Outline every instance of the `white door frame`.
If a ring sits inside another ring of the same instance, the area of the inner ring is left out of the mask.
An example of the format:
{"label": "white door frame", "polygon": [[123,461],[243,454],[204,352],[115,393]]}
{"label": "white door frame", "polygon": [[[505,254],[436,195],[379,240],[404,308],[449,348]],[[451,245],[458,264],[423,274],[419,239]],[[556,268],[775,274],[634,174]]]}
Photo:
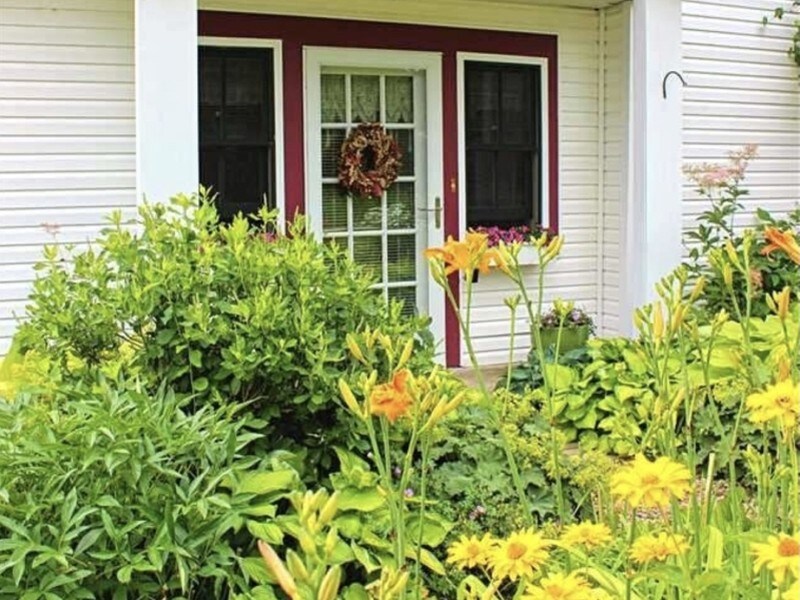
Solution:
{"label": "white door frame", "polygon": [[[322,203],[321,192],[318,179],[321,172],[321,133],[316,112],[321,102],[319,85],[309,82],[318,82],[323,67],[378,69],[398,69],[420,71],[425,73],[426,147],[427,165],[426,188],[427,209],[434,210],[436,198],[443,199],[443,137],[441,53],[429,52],[329,47],[304,47],[304,68],[305,190],[306,209],[310,231],[319,231],[322,223],[321,207]],[[435,283],[428,273],[418,275],[428,277],[428,313],[432,320],[431,329],[435,339],[442,342],[437,352],[444,356],[445,324],[445,302],[443,292]],[[427,219],[427,246],[438,246],[444,243],[444,213],[438,229],[434,218]]]}

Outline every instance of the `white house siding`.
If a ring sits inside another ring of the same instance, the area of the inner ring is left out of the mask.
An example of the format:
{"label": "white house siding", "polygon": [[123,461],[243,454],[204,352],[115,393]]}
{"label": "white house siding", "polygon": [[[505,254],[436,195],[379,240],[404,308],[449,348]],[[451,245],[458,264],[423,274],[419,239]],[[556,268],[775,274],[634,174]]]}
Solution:
{"label": "white house siding", "polygon": [[[562,256],[547,274],[545,300],[549,302],[556,298],[572,299],[592,313],[597,312],[604,289],[599,287],[599,191],[600,172],[599,153],[601,120],[599,114],[599,18],[596,10],[544,7],[491,1],[417,0],[392,1],[386,0],[200,0],[200,9],[346,18],[557,34],[559,38],[560,184],[560,231],[566,238],[566,245]],[[503,299],[515,294],[514,286],[499,273],[482,277],[475,287],[472,320],[472,332],[479,358],[484,365],[507,361],[511,320]],[[528,352],[527,321],[520,311],[515,329],[519,332],[517,359]],[[530,274],[528,281],[531,294],[536,294],[536,272],[534,267],[528,267]],[[609,202],[613,211],[619,206]],[[608,214],[609,225],[615,218]]]}
{"label": "white house siding", "polygon": [[33,275],[32,264],[40,257],[43,244],[56,242],[82,244],[96,236],[104,223],[104,216],[116,207],[129,212],[136,206],[135,169],[133,0],[0,0],[0,357],[5,352],[17,323],[14,316],[22,313]]}
{"label": "white house siding", "polygon": [[612,335],[623,331],[629,316],[620,314],[622,288],[621,261],[623,254],[621,222],[622,199],[625,195],[627,174],[626,161],[628,150],[628,141],[629,59],[630,4],[620,4],[606,10],[603,19],[604,34],[603,41],[604,56],[602,89],[604,122],[603,127],[603,175],[601,200],[603,217],[600,245],[602,261],[600,270],[601,304],[598,310],[600,332]]}
{"label": "white house siding", "polygon": [[[683,62],[688,86],[685,91],[684,116],[684,160],[722,162],[729,151],[748,143],[758,144],[760,157],[753,162],[745,182],[751,194],[744,202],[749,213],[759,206],[779,214],[791,210],[800,200],[800,68],[786,56],[793,30],[789,23],[762,25],[762,17],[771,15],[776,6],[789,6],[792,2],[785,0],[684,0],[683,5]],[[697,215],[707,207],[688,183],[684,187],[684,230],[693,229]]]}

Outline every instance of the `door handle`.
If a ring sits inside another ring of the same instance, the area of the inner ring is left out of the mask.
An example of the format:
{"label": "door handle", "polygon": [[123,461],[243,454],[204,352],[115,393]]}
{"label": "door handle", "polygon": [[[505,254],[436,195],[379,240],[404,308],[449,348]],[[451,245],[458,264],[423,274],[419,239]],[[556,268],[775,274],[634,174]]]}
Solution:
{"label": "door handle", "polygon": [[436,229],[441,229],[442,221],[442,206],[441,197],[437,196],[434,200],[434,208],[423,208],[417,209],[422,212],[433,213],[434,217],[434,224]]}

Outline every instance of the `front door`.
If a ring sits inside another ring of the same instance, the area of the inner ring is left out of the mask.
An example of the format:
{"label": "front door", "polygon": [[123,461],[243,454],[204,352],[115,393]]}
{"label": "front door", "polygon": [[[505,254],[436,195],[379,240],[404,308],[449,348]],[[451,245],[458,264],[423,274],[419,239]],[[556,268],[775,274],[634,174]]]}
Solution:
{"label": "front door", "polygon": [[[378,281],[376,287],[388,298],[403,301],[406,313],[431,315],[433,332],[438,341],[444,338],[444,297],[430,279],[423,251],[427,247],[441,244],[443,239],[443,219],[441,197],[441,114],[440,55],[426,53],[322,48],[307,48],[305,56],[306,78],[306,179],[307,209],[312,230],[327,242],[339,244],[350,252],[356,262],[371,270]],[[399,177],[379,199],[352,197],[342,190],[337,178],[340,149],[350,130],[359,123],[381,123],[399,144],[403,157]]]}

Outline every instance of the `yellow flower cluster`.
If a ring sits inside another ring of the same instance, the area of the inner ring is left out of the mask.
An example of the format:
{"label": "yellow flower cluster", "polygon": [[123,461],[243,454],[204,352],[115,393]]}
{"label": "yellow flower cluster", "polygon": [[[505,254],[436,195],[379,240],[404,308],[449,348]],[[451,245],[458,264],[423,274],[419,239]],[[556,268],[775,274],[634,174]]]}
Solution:
{"label": "yellow flower cluster", "polygon": [[644,535],[636,539],[633,543],[629,551],[631,559],[640,564],[646,564],[653,561],[663,561],[672,556],[679,556],[685,553],[689,550],[689,545],[685,537],[681,535],[675,535],[662,532],[656,535],[652,534]]}
{"label": "yellow flower cluster", "polygon": [[454,564],[463,569],[479,567],[487,567],[496,579],[504,579],[517,580],[521,578],[531,578],[536,570],[540,568],[548,559],[550,542],[544,538],[542,534],[531,529],[526,529],[513,533],[503,540],[496,540],[487,534],[480,538],[463,536],[449,548],[447,562]]}
{"label": "yellow flower cluster", "polygon": [[642,455],[637,455],[631,464],[620,469],[613,475],[611,483],[611,493],[620,500],[625,502],[633,508],[666,508],[673,499],[678,500],[683,499],[691,489],[691,474],[686,467],[665,457],[659,458],[651,462]]}
{"label": "yellow flower cluster", "polygon": [[561,537],[561,541],[566,547],[583,546],[588,550],[605,545],[612,540],[612,536],[610,528],[605,523],[594,523],[587,521],[567,526]]}
{"label": "yellow flower cluster", "polygon": [[527,589],[525,595],[521,598],[524,600],[594,600],[597,596],[595,592],[584,578],[574,574],[556,573],[542,579],[537,586]]}
{"label": "yellow flower cluster", "polygon": [[746,399],[746,405],[750,412],[749,419],[755,423],[769,423],[774,421],[780,424],[784,429],[792,429],[797,426],[800,415],[800,385],[793,384],[791,380],[787,379],[770,387],[765,390],[751,395]]}

